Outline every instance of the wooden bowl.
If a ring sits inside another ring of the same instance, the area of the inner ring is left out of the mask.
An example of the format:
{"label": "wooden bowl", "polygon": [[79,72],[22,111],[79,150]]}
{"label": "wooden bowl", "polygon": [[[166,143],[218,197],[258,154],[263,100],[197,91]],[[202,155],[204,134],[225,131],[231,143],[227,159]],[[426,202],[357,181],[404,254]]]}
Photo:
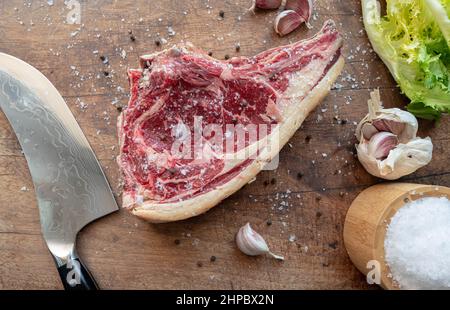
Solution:
{"label": "wooden bowl", "polygon": [[381,271],[380,284],[384,289],[399,289],[390,276],[390,271],[385,261],[384,241],[387,229],[387,226],[394,215],[405,203],[425,197],[446,197],[450,199],[450,188],[439,186],[402,183],[387,183],[373,186],[363,191],[352,203],[346,216],[344,227],[344,243],[351,260],[360,271],[367,276],[371,268],[367,266],[370,261],[375,260],[379,262]]}

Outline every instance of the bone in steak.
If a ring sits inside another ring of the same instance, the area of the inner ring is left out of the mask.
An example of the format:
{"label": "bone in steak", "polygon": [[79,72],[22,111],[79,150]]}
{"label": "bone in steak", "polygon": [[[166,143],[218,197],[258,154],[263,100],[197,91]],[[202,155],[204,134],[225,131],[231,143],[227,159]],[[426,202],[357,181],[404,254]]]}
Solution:
{"label": "bone in steak", "polygon": [[[223,61],[216,60],[189,44],[179,45],[161,52],[141,57],[141,69],[129,70],[131,96],[128,106],[119,117],[118,126],[120,153],[118,160],[124,179],[123,207],[130,209],[134,214],[153,222],[165,222],[183,219],[203,213],[251,181],[278,153],[281,148],[295,132],[309,113],[327,93],[342,69],[344,61],[341,55],[342,40],[332,21],[328,21],[317,35],[310,39],[265,51],[252,58],[241,57]],[[250,138],[252,132],[257,134]]]}

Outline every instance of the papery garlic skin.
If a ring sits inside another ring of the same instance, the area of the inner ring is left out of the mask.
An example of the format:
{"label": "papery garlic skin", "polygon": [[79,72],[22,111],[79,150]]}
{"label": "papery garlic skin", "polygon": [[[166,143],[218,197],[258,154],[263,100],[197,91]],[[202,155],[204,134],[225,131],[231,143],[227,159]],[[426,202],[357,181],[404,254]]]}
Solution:
{"label": "papery garlic skin", "polygon": [[399,144],[395,149],[391,150],[388,156],[385,160],[378,160],[368,154],[367,149],[367,143],[362,143],[357,146],[358,158],[361,163],[368,172],[374,176],[388,180],[395,180],[412,173],[429,163],[432,159],[433,145],[430,138],[424,138],[426,139],[416,138],[410,141],[406,144]]}
{"label": "papery garlic skin", "polygon": [[268,254],[275,258],[279,260],[284,260],[283,256],[276,255],[270,252],[269,248],[266,242],[261,235],[252,229],[249,223],[240,228],[236,236],[236,243],[239,249],[245,254],[251,256],[256,256],[264,254]]}
{"label": "papery garlic skin", "polygon": [[369,173],[377,177],[390,180],[394,180],[414,172],[418,169],[426,165],[431,161],[432,157],[433,146],[430,138],[421,139],[417,137],[418,126],[418,122],[414,115],[408,112],[396,108],[384,109],[381,103],[379,91],[377,90],[371,93],[371,98],[368,102],[369,112],[358,125],[356,131],[356,135],[359,143],[356,147],[359,161]]}

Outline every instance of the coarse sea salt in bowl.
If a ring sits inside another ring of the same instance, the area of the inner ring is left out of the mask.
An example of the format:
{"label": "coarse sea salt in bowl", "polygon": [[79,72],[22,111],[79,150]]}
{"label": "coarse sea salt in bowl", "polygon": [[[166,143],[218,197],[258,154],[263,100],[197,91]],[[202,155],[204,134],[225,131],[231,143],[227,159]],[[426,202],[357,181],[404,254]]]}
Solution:
{"label": "coarse sea salt in bowl", "polygon": [[386,289],[450,289],[450,188],[441,186],[400,183],[387,183],[370,187],[361,193],[353,202],[347,214],[344,227],[344,242],[348,253],[355,266],[366,276],[369,283],[376,283]]}

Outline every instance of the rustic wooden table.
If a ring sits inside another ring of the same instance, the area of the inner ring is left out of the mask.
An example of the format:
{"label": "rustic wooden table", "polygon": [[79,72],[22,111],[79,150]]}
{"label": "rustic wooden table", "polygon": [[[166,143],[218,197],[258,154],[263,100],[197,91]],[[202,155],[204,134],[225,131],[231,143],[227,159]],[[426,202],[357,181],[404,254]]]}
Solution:
{"label": "rustic wooden table", "polygon": [[[345,38],[346,67],[335,88],[281,152],[281,162],[278,170],[262,172],[256,180],[206,214],[190,220],[170,224],[152,225],[135,218],[122,210],[87,227],[80,233],[78,248],[102,288],[109,289],[369,289],[363,276],[352,265],[343,246],[342,233],[345,214],[351,202],[362,189],[381,181],[366,173],[354,156],[355,125],[367,111],[366,102],[370,89],[379,88],[386,107],[402,106],[406,103],[385,67],[371,49],[362,26],[360,1],[317,0],[312,29],[303,28],[289,36],[280,39],[272,30],[275,12],[252,14],[245,11],[252,5],[250,0],[133,1],[115,0],[81,1],[81,24],[69,24],[66,17],[70,11],[61,0],[0,0],[0,51],[23,59],[42,71],[61,92],[92,145],[118,198],[120,194],[118,169],[115,163],[117,148],[115,121],[118,114],[117,107],[127,104],[127,68],[137,67],[138,55],[155,51],[186,39],[211,52],[218,58],[239,55],[252,55],[269,48],[311,36],[327,18],[335,19]],[[62,287],[52,260],[41,237],[37,205],[30,176],[19,145],[4,115],[0,112],[0,289],[58,289]],[[431,135],[435,148],[434,157],[431,164],[403,181],[450,186],[449,117],[444,117],[437,126],[430,122],[421,122],[421,135]],[[239,227],[249,221],[268,241],[274,252],[284,254],[287,260],[282,263],[266,257],[253,258],[244,256],[235,247],[234,236]],[[159,40],[163,45],[158,47],[154,40]],[[235,44],[240,44],[240,52],[236,51]]]}

